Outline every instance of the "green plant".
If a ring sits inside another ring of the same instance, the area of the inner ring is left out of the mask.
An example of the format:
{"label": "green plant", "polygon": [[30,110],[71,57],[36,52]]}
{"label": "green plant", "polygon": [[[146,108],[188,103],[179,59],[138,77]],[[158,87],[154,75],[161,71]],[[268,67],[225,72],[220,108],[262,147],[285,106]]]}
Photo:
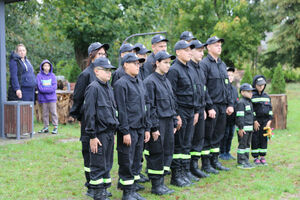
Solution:
{"label": "green plant", "polygon": [[69,74],[68,79],[69,82],[76,82],[77,78],[81,71],[77,64],[76,63],[72,66],[71,71]]}
{"label": "green plant", "polygon": [[271,83],[271,93],[274,94],[280,94],[285,93],[285,88],[286,86],[284,76],[283,70],[281,65],[278,63],[277,67],[275,69],[273,77]]}
{"label": "green plant", "polygon": [[60,60],[56,66],[54,67],[54,71],[56,75],[56,76],[61,75],[65,77],[70,82],[75,82],[77,78],[77,77],[81,71],[76,62],[75,59],[70,59],[72,60]]}
{"label": "green plant", "polygon": [[247,83],[251,84],[253,79],[251,70],[249,65],[247,65],[245,71],[245,72],[241,81],[241,84],[246,83]]}

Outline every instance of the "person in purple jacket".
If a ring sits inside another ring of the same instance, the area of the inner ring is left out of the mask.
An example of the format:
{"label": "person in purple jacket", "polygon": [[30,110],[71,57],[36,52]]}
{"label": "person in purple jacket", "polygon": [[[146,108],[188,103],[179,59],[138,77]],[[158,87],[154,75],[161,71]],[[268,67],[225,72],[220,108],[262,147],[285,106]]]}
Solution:
{"label": "person in purple jacket", "polygon": [[42,104],[43,116],[44,128],[38,132],[41,133],[48,133],[49,131],[48,127],[49,125],[49,112],[50,110],[52,121],[52,123],[54,127],[52,134],[57,134],[58,130],[57,131],[58,125],[58,117],[56,109],[56,103],[57,99],[56,92],[57,86],[57,82],[55,74],[53,72],[53,65],[47,60],[45,60],[41,63],[40,68],[40,72],[37,76],[38,98],[39,103]]}

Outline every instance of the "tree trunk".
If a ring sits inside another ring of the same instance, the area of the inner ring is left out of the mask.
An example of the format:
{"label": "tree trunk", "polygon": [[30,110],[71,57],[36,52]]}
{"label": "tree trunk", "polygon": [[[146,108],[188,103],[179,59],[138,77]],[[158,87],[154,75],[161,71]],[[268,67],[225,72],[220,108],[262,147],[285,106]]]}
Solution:
{"label": "tree trunk", "polygon": [[273,109],[273,113],[272,128],[279,129],[286,129],[287,125],[287,109],[288,111],[287,96],[284,94],[271,94],[270,96]]}
{"label": "tree trunk", "polygon": [[76,61],[81,70],[84,70],[86,67],[85,59],[87,58],[87,53],[88,45],[76,45],[75,43],[74,48]]}

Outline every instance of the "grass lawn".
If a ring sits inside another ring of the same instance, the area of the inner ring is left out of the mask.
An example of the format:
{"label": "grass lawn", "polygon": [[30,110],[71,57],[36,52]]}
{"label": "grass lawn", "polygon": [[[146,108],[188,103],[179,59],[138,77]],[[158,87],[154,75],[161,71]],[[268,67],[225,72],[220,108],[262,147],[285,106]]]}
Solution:
{"label": "grass lawn", "polygon": [[[91,199],[84,195],[86,190],[83,185],[85,180],[83,172],[83,162],[81,154],[81,144],[78,140],[80,133],[78,124],[72,125],[61,125],[59,128],[59,134],[54,136],[50,134],[46,135],[36,134],[33,139],[24,139],[16,143],[13,139],[5,140],[0,139],[0,199],[8,200],[23,199],[21,200],[44,199],[54,200],[61,199]],[[139,193],[148,199],[181,199],[197,200],[226,199],[300,199],[300,88],[300,84],[287,84],[288,106],[288,130],[274,130],[275,136],[269,143],[267,160],[269,164],[268,166],[260,167],[250,170],[241,170],[236,168],[236,161],[225,161],[222,163],[232,169],[228,172],[222,172],[218,175],[212,176],[199,182],[188,188],[178,188],[171,186],[170,187],[176,191],[173,195],[165,196],[156,196],[150,194],[150,183],[145,184],[146,190]],[[121,199],[121,191],[116,189],[116,184],[118,179],[117,172],[118,166],[115,152],[115,159],[114,166],[111,173],[113,184],[109,190],[113,193],[113,199]],[[236,134],[233,140],[232,151],[233,155],[236,155],[237,140]],[[41,123],[35,123],[35,130],[36,132],[43,127]],[[169,176],[165,182],[169,185]]]}

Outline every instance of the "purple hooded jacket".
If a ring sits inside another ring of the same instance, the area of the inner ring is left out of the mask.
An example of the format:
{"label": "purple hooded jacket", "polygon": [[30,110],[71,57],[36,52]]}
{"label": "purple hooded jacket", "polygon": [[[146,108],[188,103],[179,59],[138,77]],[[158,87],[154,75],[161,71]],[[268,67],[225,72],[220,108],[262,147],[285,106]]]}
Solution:
{"label": "purple hooded jacket", "polygon": [[[41,63],[40,68],[40,73],[38,73],[37,78],[38,95],[38,99],[39,103],[45,103],[56,102],[57,100],[56,92],[57,86],[57,82],[55,74],[53,72],[53,67],[49,60],[45,60]],[[50,70],[48,74],[45,74],[42,68],[43,64],[46,64],[44,63],[49,63],[50,65]]]}

